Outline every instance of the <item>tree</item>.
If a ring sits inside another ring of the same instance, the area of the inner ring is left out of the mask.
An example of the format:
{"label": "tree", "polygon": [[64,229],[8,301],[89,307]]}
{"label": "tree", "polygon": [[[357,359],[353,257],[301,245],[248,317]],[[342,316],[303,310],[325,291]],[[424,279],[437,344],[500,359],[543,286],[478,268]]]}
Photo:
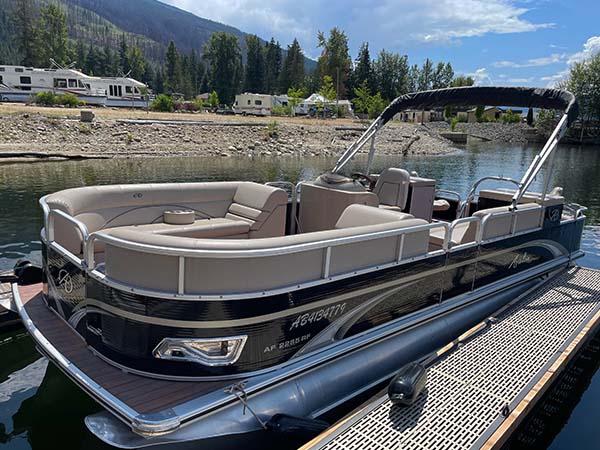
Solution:
{"label": "tree", "polygon": [[580,138],[583,139],[586,124],[592,121],[600,120],[600,53],[598,53],[580,62],[576,62],[571,68],[568,78],[565,83],[566,88],[574,94],[578,100],[582,125]]}
{"label": "tree", "polygon": [[300,104],[305,97],[304,91],[300,88],[295,89],[290,87],[287,92],[287,95],[289,99],[290,111],[290,115],[293,116],[295,115],[295,109],[298,104]]}
{"label": "tree", "polygon": [[135,79],[140,80],[143,76],[146,69],[147,63],[143,54],[141,50],[137,47],[130,47],[127,52],[127,59],[129,66],[130,76]]}
{"label": "tree", "polygon": [[352,101],[354,105],[356,112],[361,113],[368,113],[368,111],[371,99],[370,91],[367,80],[363,80],[359,87],[354,87],[354,98]]}
{"label": "tree", "polygon": [[200,93],[208,93],[209,89],[209,84],[208,71],[205,69],[202,77],[200,87],[199,89]]}
{"label": "tree", "polygon": [[304,58],[303,53],[297,39],[294,39],[293,43],[287,47],[287,54],[284,60],[280,76],[280,92],[286,92],[291,87],[298,88],[303,84],[305,75],[304,70]]}
{"label": "tree", "polygon": [[432,89],[438,89],[450,87],[452,83],[454,76],[454,71],[450,62],[444,64],[443,62],[439,62],[434,72],[433,76],[432,85]]}
{"label": "tree", "polygon": [[407,55],[403,56],[383,50],[379,54],[373,65],[377,90],[380,92],[383,99],[390,101],[403,94],[409,91],[408,72],[409,74],[408,61]]}
{"label": "tree", "polygon": [[242,74],[242,65],[241,52],[237,36],[223,32],[217,32],[212,34],[210,40],[205,44],[204,51],[204,58],[210,63],[210,76],[212,87],[219,95],[220,100],[228,104],[232,104],[241,82]]}
{"label": "tree", "polygon": [[210,94],[208,100],[209,103],[211,107],[216,108],[218,107],[220,103],[218,94],[217,93],[217,92],[213,90]]}
{"label": "tree", "polygon": [[352,78],[353,86],[361,88],[365,82],[368,89],[372,91],[375,90],[375,85],[373,73],[372,63],[370,55],[368,43],[364,41],[359,50],[358,55],[355,61],[355,66]]}
{"label": "tree", "polygon": [[266,43],[265,48],[264,89],[265,93],[274,94],[280,92],[278,89],[280,76],[282,68],[282,52],[280,44],[271,38],[270,42]]}
{"label": "tree", "polygon": [[245,74],[244,81],[244,90],[247,92],[251,92],[260,93],[264,92],[265,70],[265,56],[263,51],[263,47],[257,35],[246,35],[246,43],[247,53]]}
{"label": "tree", "polygon": [[433,63],[428,57],[424,63],[419,73],[418,84],[418,90],[421,91],[432,89],[433,85],[434,77]]}
{"label": "tree", "polygon": [[39,51],[39,57],[38,62],[42,64],[47,64],[52,57],[58,64],[66,64],[68,61],[68,35],[66,23],[66,16],[58,5],[54,3],[49,3],[40,10],[40,16],[37,27],[37,44]]}
{"label": "tree", "polygon": [[166,56],[165,91],[172,93],[181,91],[181,74],[180,55],[173,41],[171,41],[168,46]]}
{"label": "tree", "polygon": [[451,84],[451,87],[455,87],[472,86],[474,85],[474,80],[472,77],[468,76],[462,76],[462,75],[455,78],[454,79]]}
{"label": "tree", "polygon": [[32,0],[19,0],[15,2],[14,19],[18,35],[17,38],[17,47],[22,55],[21,64],[28,66],[32,66],[36,65],[39,59],[36,46],[37,40],[37,33],[35,11],[34,5]]}
{"label": "tree", "polygon": [[483,122],[484,119],[485,107],[484,105],[480,105],[476,107],[475,114],[477,122],[479,123]]}
{"label": "tree", "polygon": [[378,117],[382,113],[388,103],[382,97],[379,91],[375,96],[371,97],[369,104],[368,113],[370,119],[374,119]]}
{"label": "tree", "polygon": [[408,77],[408,91],[410,92],[414,92],[418,91],[420,72],[420,71],[419,67],[415,64],[410,67]]}
{"label": "tree", "polygon": [[318,47],[322,48],[322,52],[318,60],[318,66],[319,74],[323,79],[326,75],[331,77],[341,99],[346,97],[346,85],[351,73],[352,62],[349,54],[348,39],[345,33],[336,27],[330,30],[329,38],[325,37],[324,33],[318,32]]}
{"label": "tree", "polygon": [[528,112],[526,118],[526,122],[529,127],[533,126],[534,122],[534,113],[533,108],[529,107]]}
{"label": "tree", "polygon": [[130,65],[128,58],[129,49],[128,48],[125,37],[125,34],[122,33],[119,48],[119,66],[120,70],[123,74],[127,74],[131,70]]}

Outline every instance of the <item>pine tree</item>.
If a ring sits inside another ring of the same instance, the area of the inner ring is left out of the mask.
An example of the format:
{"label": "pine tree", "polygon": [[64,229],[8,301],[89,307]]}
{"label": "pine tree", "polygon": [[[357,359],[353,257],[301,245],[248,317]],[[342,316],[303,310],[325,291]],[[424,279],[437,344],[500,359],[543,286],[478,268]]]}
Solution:
{"label": "pine tree", "polygon": [[200,88],[199,90],[201,94],[208,93],[210,88],[209,83],[208,69],[205,69],[201,80]]}
{"label": "pine tree", "polygon": [[278,88],[280,75],[282,68],[282,50],[280,44],[271,38],[270,42],[266,43],[265,48],[265,60],[264,83],[264,92],[271,94],[275,94],[280,92]]}
{"label": "pine tree", "polygon": [[422,91],[431,89],[433,85],[434,77],[433,63],[428,57],[423,64],[419,74],[418,85],[418,90]]}
{"label": "pine tree", "polygon": [[37,33],[35,13],[35,9],[32,0],[18,0],[15,4],[14,17],[18,34],[17,41],[17,47],[22,55],[21,64],[28,66],[36,66],[40,59],[36,46],[38,40]]}
{"label": "pine tree", "polygon": [[138,80],[141,79],[145,71],[147,63],[144,56],[141,51],[138,47],[130,47],[127,52],[127,61],[129,65],[129,71],[131,77]]}
{"label": "pine tree", "polygon": [[265,62],[263,48],[259,38],[255,35],[246,35],[246,45],[247,53],[245,74],[244,81],[244,91],[249,92],[260,93],[264,92],[265,66]]}
{"label": "pine tree", "polygon": [[353,75],[353,87],[362,87],[364,81],[366,85],[371,92],[375,90],[375,85],[374,81],[372,63],[370,55],[368,43],[364,42],[361,46],[356,60]]}
{"label": "pine tree", "polygon": [[290,88],[296,88],[301,87],[304,81],[305,74],[304,71],[304,57],[300,46],[296,38],[293,42],[289,47],[288,45],[287,54],[284,60],[280,76],[280,92],[286,92]]}
{"label": "pine tree", "polygon": [[336,27],[330,30],[329,38],[325,38],[325,35],[321,32],[318,33],[318,47],[323,49],[318,61],[318,68],[321,78],[328,74],[332,79],[334,84],[339,90],[339,98],[346,98],[346,83],[350,76],[352,63],[349,54],[348,43],[348,39],[345,33]]}
{"label": "pine tree", "polygon": [[173,41],[171,41],[168,46],[166,54],[166,70],[164,84],[165,91],[172,93],[181,91],[181,80],[180,57],[177,49]]}
{"label": "pine tree", "polygon": [[128,46],[126,42],[125,35],[122,33],[119,48],[119,64],[120,70],[123,74],[127,74],[131,69],[128,59]]}
{"label": "pine tree", "polygon": [[234,35],[223,32],[217,32],[212,34],[204,49],[204,58],[209,62],[210,68],[210,78],[212,87],[217,93],[220,100],[230,105],[233,103],[235,96],[239,91],[242,79],[243,73],[241,54],[238,38]]}
{"label": "pine tree", "polygon": [[37,27],[37,44],[39,51],[39,58],[38,63],[46,65],[52,57],[58,64],[66,64],[68,61],[68,35],[66,23],[66,16],[58,5],[59,4],[49,3],[40,10],[40,16]]}

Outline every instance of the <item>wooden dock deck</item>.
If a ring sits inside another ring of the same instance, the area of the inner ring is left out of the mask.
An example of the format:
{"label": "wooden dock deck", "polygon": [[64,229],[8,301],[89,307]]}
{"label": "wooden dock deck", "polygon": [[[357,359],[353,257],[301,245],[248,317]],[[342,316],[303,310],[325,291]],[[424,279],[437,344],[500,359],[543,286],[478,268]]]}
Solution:
{"label": "wooden dock deck", "polygon": [[301,450],[377,450],[408,449],[422,450],[455,449],[499,449],[506,441],[586,341],[600,327],[600,271],[574,266],[500,311],[489,320],[464,335],[460,343],[447,346],[439,352],[440,358],[428,368],[428,380],[426,389],[412,406],[404,408],[392,405],[384,392],[302,447]]}

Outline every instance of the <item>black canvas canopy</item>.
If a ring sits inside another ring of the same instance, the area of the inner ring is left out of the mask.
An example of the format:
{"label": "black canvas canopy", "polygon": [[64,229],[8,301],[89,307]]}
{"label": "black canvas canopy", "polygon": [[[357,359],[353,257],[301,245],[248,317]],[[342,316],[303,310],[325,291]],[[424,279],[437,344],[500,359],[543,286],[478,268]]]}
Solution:
{"label": "black canvas canopy", "polygon": [[410,93],[397,97],[383,112],[380,117],[382,125],[391,120],[394,115],[406,109],[428,109],[436,107],[445,107],[446,105],[467,106],[483,105],[488,106],[510,106],[529,107],[561,110],[568,116],[567,125],[575,121],[578,115],[578,106],[574,95],[566,90],[522,87],[459,87]]}

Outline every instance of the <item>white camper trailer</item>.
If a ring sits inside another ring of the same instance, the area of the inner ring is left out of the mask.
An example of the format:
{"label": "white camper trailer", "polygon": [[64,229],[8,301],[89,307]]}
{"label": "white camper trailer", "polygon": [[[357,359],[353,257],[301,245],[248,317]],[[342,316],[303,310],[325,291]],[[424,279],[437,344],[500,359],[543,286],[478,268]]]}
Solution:
{"label": "white camper trailer", "polygon": [[289,99],[287,95],[274,95],[266,94],[245,93],[236,95],[233,109],[236,114],[264,116],[271,116],[273,107],[284,107],[289,105]]}

